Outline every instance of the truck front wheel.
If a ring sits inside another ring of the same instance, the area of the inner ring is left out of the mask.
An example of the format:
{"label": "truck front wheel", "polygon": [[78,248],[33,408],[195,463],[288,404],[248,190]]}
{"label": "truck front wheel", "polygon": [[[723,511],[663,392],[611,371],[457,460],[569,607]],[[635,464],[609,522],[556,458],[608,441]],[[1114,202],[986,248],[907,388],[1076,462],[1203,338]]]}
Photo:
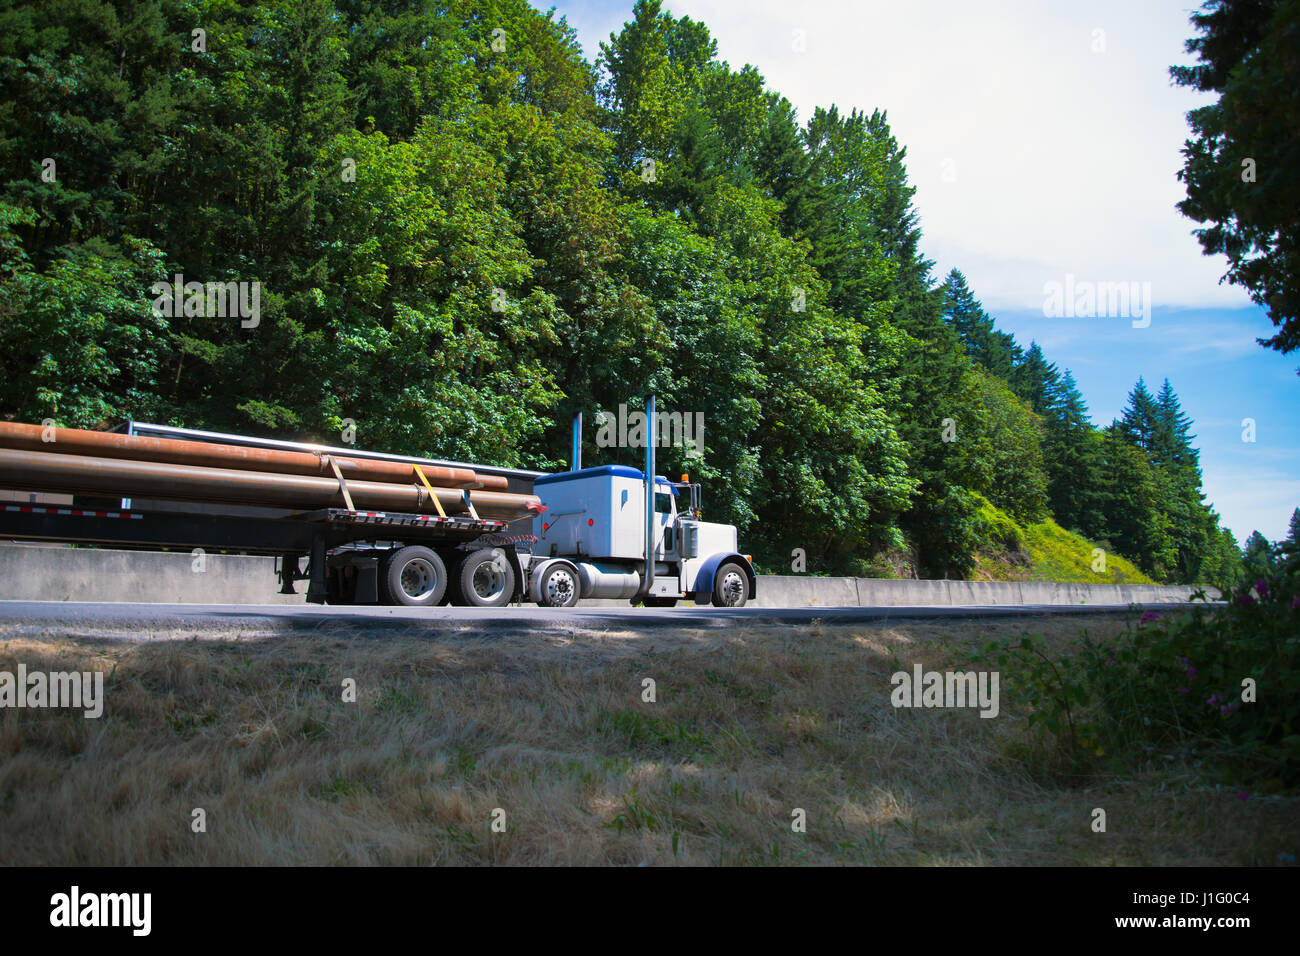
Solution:
{"label": "truck front wheel", "polygon": [[441,600],[447,587],[447,572],[443,560],[432,549],[416,546],[409,546],[389,552],[380,565],[379,571],[380,595],[383,603],[407,606],[435,606]]}
{"label": "truck front wheel", "polygon": [[734,563],[727,563],[718,569],[714,577],[712,604],[716,607],[743,607],[749,598],[749,586],[748,577],[740,566]]}
{"label": "truck front wheel", "polygon": [[572,568],[562,563],[557,563],[545,571],[538,583],[539,604],[545,607],[568,608],[576,606],[580,596],[580,584],[577,576]]}
{"label": "truck front wheel", "polygon": [[481,607],[501,607],[507,605],[513,597],[516,582],[514,569],[504,553],[494,549],[482,549],[471,553],[462,560],[458,577],[460,594],[466,605]]}

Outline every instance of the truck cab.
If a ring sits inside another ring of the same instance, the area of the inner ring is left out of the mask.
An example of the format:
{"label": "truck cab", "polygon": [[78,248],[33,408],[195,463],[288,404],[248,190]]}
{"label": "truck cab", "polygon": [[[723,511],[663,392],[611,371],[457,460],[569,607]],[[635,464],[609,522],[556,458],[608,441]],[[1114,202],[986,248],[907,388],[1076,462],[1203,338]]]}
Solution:
{"label": "truck cab", "polygon": [[533,520],[537,540],[529,577],[529,598],[543,605],[569,606],[584,598],[628,599],[652,606],[670,606],[683,599],[738,608],[754,595],[756,580],[750,559],[738,553],[736,527],[699,520],[700,485],[655,476],[653,535],[654,579],[644,587],[647,530],[644,472],[622,465],[606,465],[544,476],[535,480],[533,489],[547,509]]}

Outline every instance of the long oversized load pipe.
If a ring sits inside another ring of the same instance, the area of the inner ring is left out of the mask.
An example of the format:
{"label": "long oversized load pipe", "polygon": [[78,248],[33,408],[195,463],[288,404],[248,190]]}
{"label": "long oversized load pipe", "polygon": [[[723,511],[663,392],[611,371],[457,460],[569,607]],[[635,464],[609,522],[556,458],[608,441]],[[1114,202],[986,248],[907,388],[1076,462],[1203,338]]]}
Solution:
{"label": "long oversized load pipe", "polygon": [[[0,448],[46,453],[78,455],[193,466],[333,477],[326,453],[317,454],[202,442],[126,435],[115,433],[63,428],[46,428],[37,425],[0,421]],[[384,482],[406,482],[416,479],[411,464],[379,460],[333,456],[345,478]],[[430,465],[420,467],[431,484],[452,487],[481,487],[486,489],[505,490],[507,478],[480,474],[470,469]]]}
{"label": "long oversized load pipe", "polygon": [[[335,478],[280,474],[8,449],[0,449],[0,487],[20,491],[59,492],[267,506],[305,509],[346,506],[339,483]],[[423,486],[347,480],[347,487],[356,508],[422,513],[436,512],[428,490]],[[508,522],[532,515],[541,509],[538,496],[472,489],[468,496],[479,517]],[[433,491],[449,514],[464,514],[462,491],[434,486]]]}

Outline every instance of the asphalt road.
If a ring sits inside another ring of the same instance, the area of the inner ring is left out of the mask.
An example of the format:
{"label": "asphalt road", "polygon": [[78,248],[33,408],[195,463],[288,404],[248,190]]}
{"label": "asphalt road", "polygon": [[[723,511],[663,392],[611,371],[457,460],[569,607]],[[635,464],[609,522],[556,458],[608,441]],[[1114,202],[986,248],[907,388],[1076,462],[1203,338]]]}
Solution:
{"label": "asphalt road", "polygon": [[[602,607],[581,607],[564,610],[525,606],[494,609],[446,607],[418,608],[380,606],[212,605],[0,601],[0,625],[31,627],[67,625],[80,629],[101,625],[115,629],[136,624],[146,628],[245,627],[316,631],[333,624],[356,629],[478,628],[512,630],[570,628],[714,627],[738,623],[805,624],[818,620],[830,623],[865,623],[897,618],[986,618],[1053,615],[1092,615],[1131,612],[1133,605],[911,606],[766,608],[723,609],[690,605],[669,609]],[[1164,603],[1143,608],[1166,611],[1180,609],[1186,605]]]}

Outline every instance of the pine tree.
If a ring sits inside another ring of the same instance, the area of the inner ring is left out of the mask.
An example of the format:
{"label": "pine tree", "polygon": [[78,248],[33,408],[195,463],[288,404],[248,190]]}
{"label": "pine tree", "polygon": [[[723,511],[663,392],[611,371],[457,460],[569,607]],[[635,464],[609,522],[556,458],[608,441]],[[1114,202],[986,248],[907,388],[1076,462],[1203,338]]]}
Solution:
{"label": "pine tree", "polygon": [[815,110],[802,136],[810,158],[809,172],[819,187],[818,203],[808,207],[815,220],[804,225],[804,234],[814,243],[813,260],[821,276],[829,283],[829,304],[840,314],[865,319],[881,312],[889,292],[890,268],[880,244],[873,209],[885,168],[880,155],[881,146],[869,132],[864,115],[856,111],[845,118],[835,107]]}
{"label": "pine tree", "polygon": [[1300,545],[1300,508],[1296,508],[1291,516],[1288,535],[1286,540],[1290,543]]}
{"label": "pine tree", "polygon": [[1206,557],[1217,550],[1217,518],[1211,521],[1209,508],[1203,501],[1198,451],[1192,446],[1191,419],[1181,410],[1181,405],[1168,380],[1164,381],[1157,397],[1152,397],[1143,380],[1139,379],[1116,426],[1118,433],[1128,442],[1145,453],[1159,478],[1160,504],[1177,557],[1168,569],[1173,580],[1194,584],[1201,574]]}
{"label": "pine tree", "polygon": [[693,107],[684,114],[674,134],[673,161],[669,162],[663,172],[662,187],[654,192],[655,207],[679,216],[689,222],[698,223],[703,209],[711,193],[722,166],[722,143],[708,115],[701,109]]}
{"label": "pine tree", "polygon": [[1247,583],[1252,582],[1259,578],[1268,577],[1276,568],[1276,562],[1271,542],[1259,531],[1255,530],[1247,540],[1242,557],[1243,570]]}
{"label": "pine tree", "polygon": [[1141,377],[1128,395],[1128,402],[1118,422],[1119,433],[1131,444],[1149,453],[1153,451],[1156,440],[1158,411],[1155,399],[1151,395]]}
{"label": "pine tree", "polygon": [[1200,558],[1198,574],[1190,583],[1209,585],[1227,591],[1239,585],[1242,574],[1242,552],[1231,530],[1219,526],[1219,516],[1210,508],[1203,511],[1207,544]]}
{"label": "pine tree", "polygon": [[975,485],[962,441],[945,441],[945,421],[955,424],[972,403],[967,397],[970,363],[960,339],[942,315],[942,292],[930,288],[933,263],[919,252],[920,231],[904,164],[905,150],[897,146],[883,114],[874,114],[868,124],[885,155],[882,195],[874,213],[883,248],[898,266],[888,297],[895,303],[892,321],[916,342],[905,353],[900,400],[907,409],[900,418],[900,433],[909,447],[908,469],[922,485],[902,523],[917,553],[921,577],[965,577],[974,566],[976,502],[970,489]]}
{"label": "pine tree", "polygon": [[970,289],[963,274],[954,268],[949,274],[944,285],[944,316],[961,337],[967,352],[976,363],[996,375],[1010,381],[1014,378],[1015,368],[1025,357],[1015,342],[1014,337],[998,331],[993,318],[986,313]]}
{"label": "pine tree", "polygon": [[1196,472],[1196,479],[1199,486],[1199,452],[1191,445],[1195,436],[1189,433],[1192,422],[1183,412],[1179,400],[1166,378],[1155,400],[1151,454],[1155,463],[1176,470],[1191,470]]}
{"label": "pine tree", "polygon": [[1093,538],[1103,536],[1107,526],[1101,489],[1101,450],[1097,433],[1092,426],[1087,406],[1072,374],[1067,370],[1061,383],[1060,400],[1055,417],[1046,426],[1045,455],[1047,461],[1049,506],[1058,524]]}
{"label": "pine tree", "polygon": [[1086,403],[1071,371],[1065,370],[1059,394],[1061,398],[1059,419],[1069,431],[1083,431],[1092,427],[1091,418]]}
{"label": "pine tree", "polygon": [[1169,522],[1163,509],[1164,493],[1161,474],[1152,466],[1144,452],[1132,444],[1116,426],[1110,426],[1102,434],[1102,494],[1106,519],[1106,533],[1100,536],[1122,554],[1132,559],[1150,576],[1162,580],[1176,565],[1177,552],[1169,533]]}
{"label": "pine tree", "polygon": [[944,314],[947,321],[954,327],[969,349],[977,333],[989,320],[968,286],[965,277],[959,270],[954,268],[948,275],[943,287],[944,295]]}
{"label": "pine tree", "polygon": [[1057,417],[1062,398],[1060,371],[1054,363],[1047,362],[1039,345],[1031,341],[1031,346],[1013,372],[1011,383],[1017,394],[1029,402],[1034,411],[1050,420]]}
{"label": "pine tree", "polygon": [[821,215],[827,197],[813,174],[813,161],[805,149],[794,106],[786,98],[770,95],[768,118],[760,136],[755,162],[756,177],[770,195],[782,204],[781,233],[788,238],[805,238],[822,223]]}

